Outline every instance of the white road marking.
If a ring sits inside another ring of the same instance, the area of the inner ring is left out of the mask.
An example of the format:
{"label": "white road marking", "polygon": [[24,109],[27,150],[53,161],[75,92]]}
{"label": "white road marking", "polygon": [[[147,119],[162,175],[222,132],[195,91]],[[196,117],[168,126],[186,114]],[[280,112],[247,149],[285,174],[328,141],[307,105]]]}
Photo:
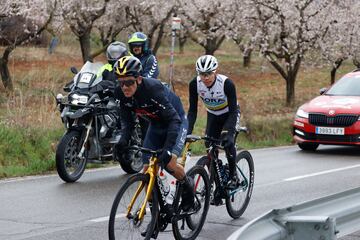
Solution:
{"label": "white road marking", "polygon": [[[0,184],[16,182],[20,182],[25,181],[35,180],[52,177],[57,176],[59,175],[55,173],[52,174],[42,175],[19,177],[18,177],[3,179],[5,180],[0,180]],[[110,167],[105,167],[92,169],[88,169],[84,170],[87,171],[84,173],[98,172],[105,171],[113,169],[122,169],[118,166],[114,166]]]}
{"label": "white road marking", "polygon": [[316,176],[327,174],[335,172],[342,171],[355,168],[360,167],[360,164],[357,165],[349,166],[341,168],[333,169],[319,172],[310,174],[303,175],[289,178],[283,179],[283,181],[293,181],[305,178]]}
{"label": "white road marking", "polygon": [[[94,219],[89,220],[87,221],[97,223],[109,221],[109,216],[105,216],[107,217],[102,217]],[[122,214],[118,214],[114,217],[117,218],[121,218],[126,216],[126,214],[124,213]],[[150,211],[150,208],[146,208],[146,211]]]}
{"label": "white road marking", "polygon": [[[102,222],[108,221],[109,220],[109,216],[105,216],[107,217],[102,217],[94,219],[88,220],[88,221],[97,223]],[[124,217],[126,216],[125,212],[124,214],[119,214],[115,216],[115,218],[119,218]]]}

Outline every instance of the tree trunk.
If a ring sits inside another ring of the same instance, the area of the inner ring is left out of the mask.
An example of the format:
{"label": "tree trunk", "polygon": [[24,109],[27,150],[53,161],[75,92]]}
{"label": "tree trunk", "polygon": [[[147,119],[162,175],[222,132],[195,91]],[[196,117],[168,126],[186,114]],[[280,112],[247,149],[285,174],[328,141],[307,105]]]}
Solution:
{"label": "tree trunk", "polygon": [[287,79],[286,80],[286,106],[292,106],[294,102],[295,98],[295,84],[296,76],[289,74]]}
{"label": "tree trunk", "polygon": [[162,24],[164,25],[160,25],[158,33],[154,46],[153,51],[153,53],[155,56],[159,48],[160,47],[164,32],[164,26],[166,25]]}
{"label": "tree trunk", "polygon": [[331,70],[331,84],[334,84],[335,80],[336,74],[337,69],[340,67],[344,59],[339,59],[335,61],[335,66],[334,64]]}
{"label": "tree trunk", "polygon": [[6,90],[13,91],[13,85],[12,81],[8,67],[8,62],[9,56],[11,52],[14,48],[13,46],[10,46],[6,48],[3,55],[0,59],[0,72],[3,84]]}
{"label": "tree trunk", "polygon": [[187,40],[187,36],[181,36],[184,35],[180,33],[179,40],[179,53],[182,54],[184,53],[184,47]]}
{"label": "tree trunk", "polygon": [[225,37],[224,35],[220,37],[220,40],[218,37],[209,39],[206,40],[206,45],[204,46],[205,50],[205,54],[208,55],[214,55],[214,53],[220,46],[223,41],[224,41]]}
{"label": "tree trunk", "polygon": [[90,37],[90,32],[88,31],[79,37],[79,39],[82,55],[83,60],[84,64],[86,61],[93,61],[93,59],[91,55]]}
{"label": "tree trunk", "polygon": [[290,69],[289,67],[288,74],[286,80],[286,87],[287,91],[286,96],[286,105],[289,106],[293,106],[293,105],[295,101],[295,82],[297,77],[298,71],[300,67],[302,59],[301,58],[298,54],[296,58],[295,64],[291,67],[291,63],[289,63]]}
{"label": "tree trunk", "polygon": [[353,64],[357,67],[355,68],[360,69],[360,63],[357,59],[353,58]]}
{"label": "tree trunk", "polygon": [[246,48],[243,53],[243,67],[248,68],[250,66],[251,60],[252,49],[250,48]]}

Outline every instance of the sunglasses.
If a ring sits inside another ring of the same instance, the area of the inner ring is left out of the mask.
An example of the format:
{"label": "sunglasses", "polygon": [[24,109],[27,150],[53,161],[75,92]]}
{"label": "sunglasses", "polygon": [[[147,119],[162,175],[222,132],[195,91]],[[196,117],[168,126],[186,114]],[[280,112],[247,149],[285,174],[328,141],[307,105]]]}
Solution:
{"label": "sunglasses", "polygon": [[119,80],[120,86],[122,87],[127,86],[125,87],[129,87],[135,84],[136,80]]}
{"label": "sunglasses", "polygon": [[200,71],[199,76],[204,77],[208,77],[212,75],[214,73],[211,71],[209,72],[201,72]]}

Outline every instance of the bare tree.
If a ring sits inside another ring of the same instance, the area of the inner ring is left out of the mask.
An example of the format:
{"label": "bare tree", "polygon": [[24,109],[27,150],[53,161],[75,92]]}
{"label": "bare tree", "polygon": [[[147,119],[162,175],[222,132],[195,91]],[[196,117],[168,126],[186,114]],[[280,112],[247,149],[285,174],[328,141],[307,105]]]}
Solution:
{"label": "bare tree", "polygon": [[124,1],[110,0],[107,5],[105,13],[94,23],[94,27],[95,27],[99,35],[100,41],[99,45],[100,49],[91,55],[95,57],[105,51],[107,47],[110,43],[115,41],[120,33],[127,29],[132,24],[131,20],[126,18],[126,14],[125,7],[129,4]]}
{"label": "bare tree", "polygon": [[173,14],[175,9],[174,1],[162,0],[153,0],[149,1],[141,0],[135,0],[135,2],[133,1],[125,8],[127,20],[131,22],[129,30],[133,32],[136,31],[144,32],[148,36],[149,42],[154,54],[156,54],[161,44],[164,35],[166,30],[166,24],[170,18]]}
{"label": "bare tree", "polygon": [[226,27],[226,35],[233,40],[238,47],[241,51],[243,56],[243,67],[249,67],[251,59],[251,55],[253,51],[256,46],[255,40],[255,36],[258,30],[255,24],[253,13],[253,7],[249,0],[238,1],[234,0],[232,2],[230,10],[225,12],[227,18],[222,18]]}
{"label": "bare tree", "polygon": [[199,1],[191,0],[178,0],[179,10],[179,16],[184,16],[184,21],[183,25],[187,30],[189,37],[195,42],[202,46],[205,50],[205,54],[209,54],[213,55],[220,46],[225,39],[225,35],[226,25],[225,20],[221,19],[224,16],[226,16],[226,12],[231,10],[231,1],[225,1],[209,0],[207,1],[203,0]]}
{"label": "bare tree", "polygon": [[256,10],[260,33],[258,37],[259,42],[262,53],[270,63],[280,74],[286,82],[286,105],[293,104],[295,97],[295,82],[303,59],[308,50],[313,48],[317,40],[326,34],[334,16],[329,9],[332,5],[332,0],[326,0],[322,1],[314,0],[300,0],[296,1],[288,0],[252,0]]}
{"label": "bare tree", "polygon": [[13,91],[13,86],[12,79],[8,67],[9,56],[16,47],[30,41],[41,34],[51,22],[57,2],[56,0],[44,2],[40,0],[29,0],[25,1],[15,0],[5,0],[0,7],[0,38],[5,46],[5,48],[0,58],[0,72],[2,81],[6,90]]}
{"label": "bare tree", "polygon": [[84,62],[93,60],[94,56],[91,52],[90,38],[94,23],[98,19],[105,13],[106,7],[109,0],[59,0],[61,9],[62,15],[65,21],[72,31],[78,38],[81,47],[82,57]]}
{"label": "bare tree", "polygon": [[359,47],[358,42],[360,39],[360,27],[356,24],[352,24],[358,21],[358,13],[360,5],[357,1],[349,0],[336,2],[334,4],[337,10],[335,11],[337,18],[323,37],[319,39],[318,44],[321,51],[321,55],[327,62],[331,64],[330,78],[330,82],[332,85],[335,81],[336,73],[338,69],[342,64],[342,63],[353,55],[353,59],[356,59],[357,48]]}

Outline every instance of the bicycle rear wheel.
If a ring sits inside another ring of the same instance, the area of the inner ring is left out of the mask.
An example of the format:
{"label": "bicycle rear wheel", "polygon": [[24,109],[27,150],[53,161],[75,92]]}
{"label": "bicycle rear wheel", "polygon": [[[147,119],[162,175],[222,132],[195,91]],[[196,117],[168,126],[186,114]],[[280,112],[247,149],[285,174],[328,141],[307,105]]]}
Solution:
{"label": "bicycle rear wheel", "polygon": [[251,196],[253,188],[254,182],[254,165],[252,157],[249,152],[244,150],[237,154],[236,159],[236,170],[240,180],[240,187],[237,189],[229,192],[229,197],[226,198],[226,208],[229,215],[234,219],[238,218],[243,214],[247,207],[249,203]]}
{"label": "bicycle rear wheel", "polygon": [[[209,208],[210,196],[210,181],[207,173],[203,167],[199,166],[193,166],[187,173],[187,175],[194,179],[194,188],[195,196],[194,208],[196,209],[193,214],[186,215],[186,214],[182,217],[178,218],[179,215],[175,216],[176,220],[173,220],[172,225],[174,235],[176,240],[191,240],[196,239],[200,232],[204,224],[207,214]],[[176,210],[177,209],[179,209],[179,202],[174,204]],[[185,221],[187,226],[186,228]],[[178,210],[178,214],[180,211]]]}
{"label": "bicycle rear wheel", "polygon": [[[142,220],[137,219],[141,207],[145,200],[146,194],[146,186],[148,186],[149,176],[144,174],[137,174],[130,177],[120,189],[116,196],[112,206],[109,221],[108,232],[110,240],[131,239],[150,239],[155,227],[159,211],[158,206],[158,200],[155,188],[152,192],[152,206],[147,202],[145,215]],[[128,207],[138,188],[141,184],[145,184],[145,186],[135,200],[129,216],[127,216]],[[144,233],[145,237],[140,234]]]}

